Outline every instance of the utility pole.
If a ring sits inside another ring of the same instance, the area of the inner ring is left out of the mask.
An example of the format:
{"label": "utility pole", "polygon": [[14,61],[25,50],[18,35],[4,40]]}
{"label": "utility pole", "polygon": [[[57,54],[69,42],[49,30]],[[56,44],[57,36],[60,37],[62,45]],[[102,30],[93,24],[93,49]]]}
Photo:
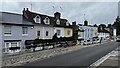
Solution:
{"label": "utility pole", "polygon": [[32,10],[32,3],[30,4],[31,8],[31,12]]}
{"label": "utility pole", "polygon": [[84,20],[86,20],[85,17],[85,13],[84,16]]}

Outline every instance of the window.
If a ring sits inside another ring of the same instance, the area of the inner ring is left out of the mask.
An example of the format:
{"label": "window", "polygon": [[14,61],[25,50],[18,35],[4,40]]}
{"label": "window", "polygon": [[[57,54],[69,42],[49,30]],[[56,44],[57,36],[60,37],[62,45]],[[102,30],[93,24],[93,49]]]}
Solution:
{"label": "window", "polygon": [[[4,52],[19,52],[20,50],[20,44],[21,46],[20,42],[5,42],[5,47]],[[11,49],[14,48],[16,49]]]}
{"label": "window", "polygon": [[48,31],[46,31],[46,36],[48,36]]}
{"label": "window", "polygon": [[60,24],[60,20],[58,19],[57,18],[56,24],[60,25],[58,24]]}
{"label": "window", "polygon": [[11,42],[11,47],[17,47],[17,42]]}
{"label": "window", "polygon": [[37,31],[37,36],[40,36],[40,31]]}
{"label": "window", "polygon": [[22,27],[22,33],[23,35],[27,35],[28,33],[28,27]]}
{"label": "window", "polygon": [[67,20],[66,25],[69,26],[69,22]]}
{"label": "window", "polygon": [[50,24],[50,20],[47,16],[44,21],[46,25],[47,24]]}
{"label": "window", "polygon": [[41,19],[39,15],[37,15],[34,19],[35,22],[37,23],[41,23]]}
{"label": "window", "polygon": [[67,35],[70,35],[70,30],[67,30]]}
{"label": "window", "polygon": [[5,45],[5,49],[3,50],[6,50],[2,52],[8,52],[9,51],[9,47],[10,43],[6,42]]}
{"label": "window", "polygon": [[11,26],[4,26],[4,35],[6,36],[10,36],[12,34],[11,31]]}
{"label": "window", "polygon": [[62,31],[58,30],[57,31],[57,35],[60,36],[60,32]]}

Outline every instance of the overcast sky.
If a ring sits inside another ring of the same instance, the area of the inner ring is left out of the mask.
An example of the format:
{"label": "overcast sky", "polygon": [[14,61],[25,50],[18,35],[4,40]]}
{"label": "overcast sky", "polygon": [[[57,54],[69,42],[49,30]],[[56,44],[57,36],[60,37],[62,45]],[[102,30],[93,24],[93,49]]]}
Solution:
{"label": "overcast sky", "polygon": [[[28,7],[30,11],[31,9],[31,3],[32,3],[32,11],[42,14],[49,15],[49,16],[53,16],[55,14],[53,13],[57,11],[61,12],[62,16],[61,14],[62,17],[60,18],[65,18],[69,20],[70,24],[73,21],[75,21],[80,24],[83,24],[84,19],[87,19],[89,22],[89,24],[101,24],[106,23],[104,24],[113,23],[115,19],[118,14],[118,3],[116,2],[4,2],[2,4],[2,8],[0,10],[0,11],[9,12],[17,13],[22,14],[22,12],[23,8],[27,8]],[[53,7],[54,5],[54,9]],[[85,13],[85,17],[84,15]],[[1,6],[1,3],[0,5]]]}

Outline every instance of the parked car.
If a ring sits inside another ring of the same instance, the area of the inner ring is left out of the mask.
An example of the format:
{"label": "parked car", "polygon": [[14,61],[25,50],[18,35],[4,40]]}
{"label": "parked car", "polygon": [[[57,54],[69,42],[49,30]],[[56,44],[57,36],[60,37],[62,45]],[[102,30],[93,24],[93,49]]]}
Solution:
{"label": "parked car", "polygon": [[85,40],[83,44],[85,45],[89,45],[93,43],[92,42],[91,40]]}
{"label": "parked car", "polygon": [[118,35],[116,41],[119,42],[120,42],[120,35]]}

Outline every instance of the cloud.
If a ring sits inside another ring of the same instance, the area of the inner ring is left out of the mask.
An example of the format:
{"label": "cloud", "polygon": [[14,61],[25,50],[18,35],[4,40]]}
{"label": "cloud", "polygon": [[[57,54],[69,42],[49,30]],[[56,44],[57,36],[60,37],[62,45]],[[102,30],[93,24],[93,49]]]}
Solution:
{"label": "cloud", "polygon": [[[86,14],[85,17],[89,22],[91,24],[99,24],[104,23],[108,24],[109,23],[113,23],[113,22],[117,15],[118,11],[118,4],[119,3],[115,2],[10,2],[10,5],[9,2],[5,3],[7,2],[3,3],[3,11],[7,11],[17,13],[22,13],[22,9],[26,7],[29,7],[27,8],[31,9],[31,3],[32,3],[32,11],[39,13],[48,15],[53,16],[54,12],[57,11],[61,12],[62,16],[61,18],[65,18],[69,20],[70,24],[73,21],[77,21],[75,22],[80,23],[82,24],[84,20],[84,14]],[[54,5],[54,9],[53,7]]]}

